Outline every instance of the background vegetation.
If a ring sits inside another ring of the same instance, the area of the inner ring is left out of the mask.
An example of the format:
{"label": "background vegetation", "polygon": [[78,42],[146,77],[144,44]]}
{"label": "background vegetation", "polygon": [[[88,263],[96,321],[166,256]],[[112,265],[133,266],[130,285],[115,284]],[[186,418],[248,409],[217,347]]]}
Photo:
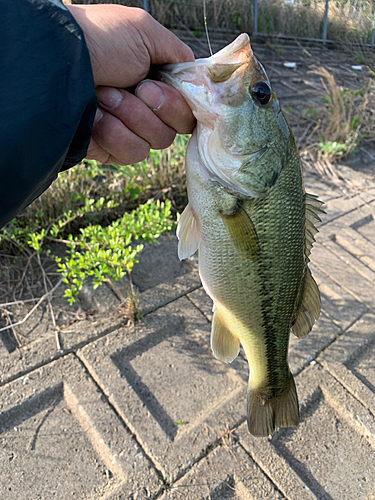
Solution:
{"label": "background vegetation", "polygon": [[[295,37],[322,38],[325,0],[258,0],[258,33],[273,34]],[[328,39],[348,44],[359,43],[370,43],[374,12],[374,7],[371,1],[365,0],[330,0],[328,15]],[[161,24],[174,29],[188,29],[195,33],[203,30],[203,0],[149,0],[150,12]],[[245,31],[252,35],[253,23],[252,0],[205,0],[208,26],[210,30],[218,30]],[[114,3],[142,7],[144,0],[106,0],[106,3]],[[73,0],[77,3],[103,3],[103,0]]]}
{"label": "background vegetation", "polygon": [[[60,274],[65,285],[65,295],[70,303],[75,301],[85,278],[91,277],[94,288],[105,282],[115,290],[115,281],[129,274],[145,242],[155,242],[163,231],[171,231],[187,201],[184,157],[188,137],[178,135],[173,145],[167,151],[151,151],[148,159],[138,164],[124,167],[116,165],[103,165],[94,161],[85,161],[75,168],[61,174],[48,190],[4,228],[0,234],[0,274],[3,279],[0,294],[6,297],[10,288],[22,295],[22,285],[28,267],[33,261],[39,266],[45,290],[54,286],[52,275]],[[303,110],[302,121],[309,123],[299,145],[302,156],[318,166],[321,173],[331,175],[334,170],[333,164],[351,154],[362,141],[375,141],[375,105],[374,84],[375,68],[371,68],[370,77],[361,88],[355,90],[338,86],[333,75],[324,68],[318,66],[314,71],[319,75],[324,89],[319,106]],[[322,31],[324,0],[259,0],[259,32],[281,34],[291,36],[320,38]],[[354,43],[368,43],[371,36],[373,9],[371,2],[365,1],[330,0],[328,38],[344,42],[349,46]],[[169,28],[182,28],[199,36],[203,23],[203,0],[150,0],[151,14]],[[248,0],[206,0],[208,27],[212,30],[231,30],[252,31],[252,2]],[[14,257],[20,258],[23,264],[15,278],[10,276]],[[142,0],[111,2],[137,6],[143,5]],[[52,274],[46,272],[44,262],[52,263]],[[130,290],[130,301],[134,301],[134,293]],[[86,0],[86,3],[100,3],[95,0]]]}

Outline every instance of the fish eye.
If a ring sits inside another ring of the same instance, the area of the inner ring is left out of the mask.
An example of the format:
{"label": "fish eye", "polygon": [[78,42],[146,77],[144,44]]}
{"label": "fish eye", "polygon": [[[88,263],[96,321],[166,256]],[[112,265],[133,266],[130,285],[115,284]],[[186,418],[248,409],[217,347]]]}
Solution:
{"label": "fish eye", "polygon": [[271,95],[271,90],[269,86],[266,82],[259,82],[255,83],[251,90],[251,94],[253,98],[254,99],[262,105],[264,105],[268,103],[270,99]]}

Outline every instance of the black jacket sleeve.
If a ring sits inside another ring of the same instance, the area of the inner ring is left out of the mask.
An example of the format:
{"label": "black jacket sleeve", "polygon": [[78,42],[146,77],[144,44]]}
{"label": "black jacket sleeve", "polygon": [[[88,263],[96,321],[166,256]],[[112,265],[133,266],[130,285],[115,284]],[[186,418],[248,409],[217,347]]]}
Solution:
{"label": "black jacket sleeve", "polygon": [[55,179],[60,171],[71,167],[83,159],[86,154],[91,135],[93,122],[97,104],[89,56],[82,31],[64,5],[58,0],[0,0],[1,27],[0,32],[1,61],[0,78],[0,227],[10,221],[15,215],[43,192]]}

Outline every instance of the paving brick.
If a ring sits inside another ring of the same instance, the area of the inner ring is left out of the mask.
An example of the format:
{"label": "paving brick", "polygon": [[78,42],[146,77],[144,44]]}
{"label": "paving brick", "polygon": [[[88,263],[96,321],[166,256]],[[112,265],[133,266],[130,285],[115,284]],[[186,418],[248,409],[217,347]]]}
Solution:
{"label": "paving brick", "polygon": [[173,484],[170,489],[163,495],[161,500],[175,500],[184,498],[192,500],[281,500],[285,498],[275,487],[247,453],[228,435],[203,459],[194,467],[179,481]]}
{"label": "paving brick", "polygon": [[321,300],[321,308],[323,313],[327,316],[337,325],[343,330],[345,330],[349,327],[366,312],[368,311],[367,307],[356,299],[330,278],[324,274],[314,265],[310,265],[311,270],[320,290]]}
{"label": "paving brick", "polygon": [[[16,378],[27,372],[60,356],[64,353],[75,350],[90,342],[115,330],[126,324],[127,320],[117,299],[115,299],[116,306],[92,316],[88,315],[86,319],[78,320],[74,319],[74,313],[78,309],[78,305],[73,308],[71,314],[65,314],[60,322],[60,328],[59,337],[62,349],[60,352],[57,347],[56,333],[46,311],[46,310],[37,311],[24,326],[22,339],[26,339],[24,344],[18,349],[15,344],[15,339],[12,335],[8,338],[8,331],[4,332],[0,346],[4,352],[4,356],[0,356],[0,385]],[[184,275],[156,286],[138,295],[141,314],[146,314],[184,295],[201,286],[198,271],[193,271]],[[56,311],[62,307],[61,300],[65,308],[69,307],[61,295],[53,305]],[[22,310],[17,317],[23,318],[27,312]],[[68,324],[73,320],[73,324]]]}
{"label": "paving brick", "polygon": [[186,297],[181,299],[145,317],[135,328],[133,333],[124,335],[121,331],[109,335],[83,348],[78,354],[97,382],[108,396],[111,402],[162,473],[171,482],[186,470],[188,462],[192,463],[205,454],[205,450],[224,433],[227,425],[231,428],[245,419],[247,367],[243,359],[229,366],[214,359],[209,345],[210,325],[204,317]]}
{"label": "paving brick", "polygon": [[335,235],[335,239],[336,243],[349,251],[353,255],[374,272],[375,270],[375,244],[371,243],[357,231],[356,231],[350,227],[346,227],[342,232],[337,232]]}
{"label": "paving brick", "polygon": [[290,368],[294,375],[298,373],[309,364],[341,333],[341,330],[328,318],[322,313],[319,319],[314,326],[311,332],[303,339],[299,339],[293,334],[290,335],[289,354],[288,356]]}
{"label": "paving brick", "polygon": [[144,248],[137,258],[139,262],[135,264],[131,273],[133,282],[137,286],[141,292],[177,277],[197,269],[197,257],[195,256],[180,262],[177,253],[178,242],[175,234],[171,235],[162,235],[157,243],[151,244],[145,244]]}
{"label": "paving brick", "polygon": [[41,365],[49,362],[61,356],[64,352],[68,352],[109,332],[120,327],[125,321],[124,317],[117,313],[112,315],[108,314],[91,317],[86,320],[75,323],[65,329],[60,331],[59,335],[62,347],[62,351],[58,351],[55,334],[51,324],[46,335],[31,342],[5,356],[0,357],[0,386],[16,378]]}
{"label": "paving brick", "polygon": [[371,219],[370,217],[366,219],[365,223],[358,227],[358,232],[359,232],[368,240],[374,244],[375,244],[375,225],[374,214],[375,210],[374,209]]}
{"label": "paving brick", "polygon": [[327,201],[324,207],[326,214],[321,215],[322,223],[317,225],[319,226],[324,225],[337,219],[344,215],[357,210],[365,205],[369,204],[375,200],[375,196],[374,193],[366,193],[366,192],[350,197],[345,197],[335,198]]}
{"label": "paving brick", "polygon": [[[375,285],[368,281],[364,283],[364,279],[357,271],[347,264],[322,244],[316,243],[312,250],[312,261],[317,268],[339,285],[357,301],[361,302],[370,309],[375,309]],[[347,307],[352,308],[356,302],[349,300],[347,302]]]}
{"label": "paving brick", "polygon": [[74,355],[69,355],[8,384],[0,389],[0,425],[1,455],[0,497],[7,500],[31,499],[70,498],[93,499],[104,495],[119,484],[127,488],[129,496],[148,487],[151,495],[160,488],[161,481],[138,445],[113,411]]}
{"label": "paving brick", "polygon": [[140,309],[142,314],[147,314],[163,306],[200,287],[201,287],[201,283],[198,272],[197,270],[193,270],[184,275],[167,281],[145,291],[141,294],[139,294],[139,299]]}
{"label": "paving brick", "polygon": [[118,298],[105,283],[101,285],[97,288],[93,290],[93,278],[89,277],[84,280],[82,288],[79,293],[78,297],[80,301],[81,306],[85,311],[90,310],[95,310],[102,313],[117,305],[119,305],[120,301]]}
{"label": "paving brick", "polygon": [[[335,237],[324,242],[323,245],[339,258],[343,263],[344,267],[350,266],[354,270],[365,280],[364,283],[368,280],[371,284],[375,284],[375,271],[373,271],[353,252],[359,253],[359,249],[355,247],[355,242],[348,238],[338,236],[338,238]],[[367,257],[371,260],[371,255],[364,252],[360,256]]]}
{"label": "paving brick", "polygon": [[275,433],[272,438],[254,438],[248,434],[245,423],[238,430],[240,442],[280,491],[290,500],[318,499],[323,500],[364,499],[372,494],[374,488],[375,462],[374,438],[375,422],[374,416],[340,385],[336,380],[317,364],[309,367],[298,376],[296,381],[301,405],[301,424],[295,429],[282,429]]}
{"label": "paving brick", "polygon": [[375,415],[375,372],[374,368],[375,350],[375,314],[366,314],[328,348],[318,359],[321,364],[336,378],[345,386],[348,391],[352,394]]}
{"label": "paving brick", "polygon": [[200,288],[191,293],[187,296],[192,303],[203,313],[210,322],[212,321],[212,314],[213,302],[211,298],[207,294],[201,286]]}

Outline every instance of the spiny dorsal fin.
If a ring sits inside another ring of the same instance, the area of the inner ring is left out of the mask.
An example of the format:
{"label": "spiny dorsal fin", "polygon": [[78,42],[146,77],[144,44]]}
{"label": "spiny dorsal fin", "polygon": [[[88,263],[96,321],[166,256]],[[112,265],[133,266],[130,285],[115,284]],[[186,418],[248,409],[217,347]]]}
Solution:
{"label": "spiny dorsal fin", "polygon": [[315,222],[322,222],[318,214],[326,213],[320,208],[323,204],[316,196],[311,194],[305,193],[305,255],[308,263],[311,249],[315,240],[315,234],[319,231],[315,226]]}
{"label": "spiny dorsal fin", "polygon": [[239,340],[228,330],[223,321],[218,310],[214,306],[213,312],[214,312],[213,316],[211,334],[211,346],[213,353],[217,359],[226,363],[231,363],[237,356],[239,354],[240,346]]}
{"label": "spiny dorsal fin", "polygon": [[228,215],[220,212],[220,215],[226,228],[237,251],[243,256],[253,261],[256,260],[258,249],[258,237],[253,222],[239,203],[234,213]]}
{"label": "spiny dorsal fin", "polygon": [[315,322],[320,317],[320,309],[321,303],[319,290],[315,281],[308,267],[306,269],[303,288],[301,296],[300,305],[295,317],[292,327],[293,333],[299,338],[304,338],[311,330]]}
{"label": "spiny dorsal fin", "polygon": [[179,220],[177,229],[176,234],[179,241],[178,246],[178,256],[180,260],[186,259],[192,255],[196,252],[199,246],[200,237],[200,233],[198,221],[189,204],[185,208]]}

